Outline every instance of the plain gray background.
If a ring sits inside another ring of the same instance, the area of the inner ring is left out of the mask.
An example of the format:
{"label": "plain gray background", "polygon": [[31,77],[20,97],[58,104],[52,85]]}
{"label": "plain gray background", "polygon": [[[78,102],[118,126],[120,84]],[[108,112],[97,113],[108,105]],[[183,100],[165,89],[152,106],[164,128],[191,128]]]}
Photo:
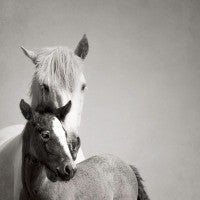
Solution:
{"label": "plain gray background", "polygon": [[200,128],[200,0],[164,0],[96,1],[54,1],[0,0],[0,114],[0,127],[26,122],[20,113],[18,104],[21,98],[28,100],[29,87],[34,69],[33,65],[23,54],[19,48],[20,44],[30,49],[37,47],[61,45],[66,45],[74,49],[84,33],[89,37],[90,51],[85,63],[85,71],[88,87],[85,97],[85,101],[80,132],[84,153],[88,156],[105,152],[114,154],[137,166],[145,180],[148,192],[152,200],[174,200],[178,199],[185,200],[191,199],[196,200],[200,199],[200,157],[200,138],[199,134]]}

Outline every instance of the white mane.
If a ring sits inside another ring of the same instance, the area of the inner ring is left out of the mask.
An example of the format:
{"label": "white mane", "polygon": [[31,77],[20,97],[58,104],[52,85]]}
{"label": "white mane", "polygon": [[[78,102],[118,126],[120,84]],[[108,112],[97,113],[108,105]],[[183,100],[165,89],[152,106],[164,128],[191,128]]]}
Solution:
{"label": "white mane", "polygon": [[47,48],[44,48],[36,51],[37,56],[36,63],[36,70],[34,74],[32,83],[30,91],[30,95],[32,95],[36,83],[41,85],[44,84],[48,85],[48,86],[51,90],[55,90],[59,88],[66,89],[72,92],[79,78],[80,73],[82,69],[82,60],[77,56],[69,49],[66,47],[51,47]]}

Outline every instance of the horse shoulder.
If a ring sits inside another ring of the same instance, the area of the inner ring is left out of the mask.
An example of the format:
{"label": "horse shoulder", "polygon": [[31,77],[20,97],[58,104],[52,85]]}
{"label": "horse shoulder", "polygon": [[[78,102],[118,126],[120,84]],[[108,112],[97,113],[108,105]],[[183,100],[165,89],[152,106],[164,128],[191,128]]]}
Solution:
{"label": "horse shoulder", "polygon": [[0,152],[1,150],[5,145],[5,144],[17,136],[21,134],[24,128],[24,125],[20,124],[18,125],[14,125],[6,127],[2,129],[0,129]]}
{"label": "horse shoulder", "polygon": [[[12,126],[2,129],[0,132],[0,181],[1,179],[0,190],[1,198],[5,199],[3,200],[12,199],[16,195],[12,192],[15,191],[15,184],[16,180],[15,176],[17,175],[21,165],[20,166],[21,161],[20,157],[17,157],[18,153],[19,151],[20,153],[20,147],[21,149],[20,143],[22,139],[21,134],[22,131],[24,126],[22,125],[14,125],[16,126]],[[19,165],[19,166],[15,164],[16,160]],[[7,137],[6,133],[7,134],[9,135]]]}

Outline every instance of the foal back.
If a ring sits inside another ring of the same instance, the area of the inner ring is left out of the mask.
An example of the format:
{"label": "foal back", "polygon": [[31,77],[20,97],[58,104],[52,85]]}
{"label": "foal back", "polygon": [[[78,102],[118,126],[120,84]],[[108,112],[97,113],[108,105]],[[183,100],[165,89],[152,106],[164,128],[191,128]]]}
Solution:
{"label": "foal back", "polygon": [[40,172],[35,180],[33,180],[30,186],[31,190],[35,192],[33,195],[35,200],[56,200],[114,200],[119,200],[117,199],[126,200],[137,200],[138,192],[138,185],[136,177],[131,167],[118,158],[114,156],[110,155],[93,156],[77,165],[77,170],[76,174],[70,181],[66,182],[61,181],[53,182],[48,179],[45,174],[45,169],[41,167]]}

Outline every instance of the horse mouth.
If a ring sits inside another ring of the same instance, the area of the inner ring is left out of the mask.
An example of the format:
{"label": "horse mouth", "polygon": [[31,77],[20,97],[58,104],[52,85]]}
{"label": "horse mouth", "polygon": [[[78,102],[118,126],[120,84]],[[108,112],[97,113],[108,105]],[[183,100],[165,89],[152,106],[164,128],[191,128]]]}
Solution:
{"label": "horse mouth", "polygon": [[73,179],[74,174],[73,176],[68,175],[70,174],[65,174],[61,173],[57,168],[56,171],[52,170],[51,169],[46,167],[46,169],[47,175],[50,180],[54,182],[60,179],[62,181],[69,181],[72,177]]}

